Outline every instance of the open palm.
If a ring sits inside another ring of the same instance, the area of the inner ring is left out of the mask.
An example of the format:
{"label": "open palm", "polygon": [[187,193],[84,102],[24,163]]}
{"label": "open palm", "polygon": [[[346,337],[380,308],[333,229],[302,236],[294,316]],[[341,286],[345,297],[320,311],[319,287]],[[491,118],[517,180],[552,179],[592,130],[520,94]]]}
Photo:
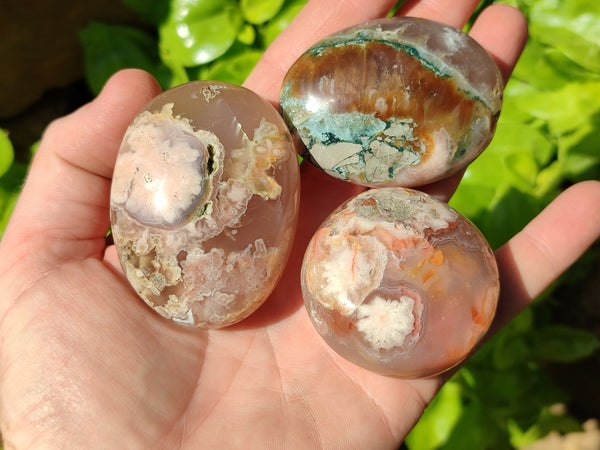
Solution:
{"label": "open palm", "polygon": [[[48,127],[0,249],[0,423],[7,447],[63,448],[149,448],[394,448],[406,436],[444,381],[442,377],[420,380],[403,380],[375,375],[345,361],[332,352],[315,332],[302,306],[299,279],[301,259],[310,236],[328,213],[361,188],[335,180],[307,165],[302,166],[302,197],[299,228],[288,267],[276,291],[258,311],[247,320],[226,329],[206,331],[183,328],[158,316],[135,295],[121,272],[114,248],[106,245],[110,181],[119,143],[130,120],[160,90],[152,78],[141,71],[131,70],[118,73],[108,83],[98,99]],[[503,294],[495,327],[501,326],[526,305],[597,238],[600,228],[591,218],[600,214],[600,183],[590,182],[577,185],[564,193],[512,241],[496,252],[501,272]],[[313,0],[271,47],[245,84],[274,103],[285,71],[303,50],[325,35],[345,27],[384,16],[396,1],[384,0]],[[494,5],[480,16],[471,34],[489,50],[507,78],[524,44],[526,27],[520,14],[512,8]],[[479,1],[423,0],[406,2],[401,13],[431,18],[461,28]],[[456,177],[426,189],[447,200],[458,181]],[[579,234],[567,243],[564,230],[578,223]]]}

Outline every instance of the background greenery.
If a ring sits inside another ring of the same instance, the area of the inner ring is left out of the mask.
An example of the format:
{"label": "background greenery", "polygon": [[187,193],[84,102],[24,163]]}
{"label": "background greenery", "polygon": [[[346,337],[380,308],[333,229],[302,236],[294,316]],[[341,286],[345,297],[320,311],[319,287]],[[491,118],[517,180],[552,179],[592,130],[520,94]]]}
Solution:
{"label": "background greenery", "polygon": [[[472,220],[482,231],[495,249],[504,243],[570,184],[587,179],[600,179],[600,3],[587,0],[505,0],[525,12],[530,25],[530,39],[505,93],[505,101],[495,138],[489,148],[469,168],[450,204]],[[599,408],[581,408],[568,386],[572,379],[557,380],[556,373],[586,371],[580,363],[598,350],[600,329],[580,319],[591,294],[594,306],[600,311],[598,283],[588,296],[590,281],[599,278],[600,249],[597,245],[528,309],[483,347],[481,351],[447,383],[403,445],[411,449],[471,449],[524,447],[554,430],[565,432],[580,430],[582,421]],[[135,26],[93,21],[79,31],[84,54],[86,81],[95,95],[110,75],[124,67],[138,67],[153,73],[164,89],[193,79],[216,79],[241,84],[267,47],[300,10],[307,0],[122,0],[140,18]],[[16,161],[8,132],[0,130],[0,231],[4,229],[16,200],[34,148]],[[589,386],[587,402],[600,404],[599,389]],[[554,406],[561,403],[570,405],[573,413]],[[493,2],[483,1],[481,8]]]}

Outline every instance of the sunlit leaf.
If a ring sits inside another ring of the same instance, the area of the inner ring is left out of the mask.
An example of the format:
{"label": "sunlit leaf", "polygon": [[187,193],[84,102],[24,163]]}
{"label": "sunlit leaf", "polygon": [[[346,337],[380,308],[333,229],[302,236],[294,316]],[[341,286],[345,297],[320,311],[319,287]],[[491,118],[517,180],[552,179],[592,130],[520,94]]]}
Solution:
{"label": "sunlit leaf", "polygon": [[562,74],[563,78],[572,81],[596,81],[600,80],[600,72],[591,72],[567,57],[567,55],[558,49],[548,47],[545,52],[545,57],[547,60],[549,65],[553,66],[557,71]]}
{"label": "sunlit leaf", "polygon": [[560,50],[568,57],[582,66],[592,71],[600,71],[600,46],[591,42],[577,34],[569,30],[540,24],[534,24],[531,28],[532,32],[546,44],[551,45]]}
{"label": "sunlit leaf", "polygon": [[13,147],[8,135],[4,130],[0,129],[0,177],[4,175],[13,163],[14,157],[14,152]]}
{"label": "sunlit leaf", "polygon": [[414,450],[423,450],[436,449],[446,442],[451,433],[453,428],[459,419],[462,412],[462,404],[460,388],[456,383],[451,382],[447,382],[425,411],[418,423],[409,434],[405,441],[409,449]]}
{"label": "sunlit leaf", "polygon": [[546,202],[542,199],[538,199],[507,184],[498,187],[495,197],[481,224],[480,228],[488,240],[492,248],[496,249],[505,243],[516,234],[544,208]]}
{"label": "sunlit leaf", "polygon": [[9,220],[21,190],[27,171],[27,165],[14,162],[9,169],[0,179],[0,235],[3,233]]}
{"label": "sunlit leaf", "polygon": [[250,23],[255,24],[261,24],[273,18],[280,10],[285,0],[240,0],[240,6],[245,19]]}
{"label": "sunlit leaf", "polygon": [[480,184],[476,182],[472,182],[462,181],[458,190],[448,204],[454,208],[469,219],[477,227],[481,229],[483,220],[495,196],[496,188],[487,184]]}
{"label": "sunlit leaf", "polygon": [[511,444],[515,448],[522,448],[532,444],[545,436],[552,431],[560,433],[565,433],[581,431],[582,428],[578,421],[568,414],[552,412],[550,407],[544,407],[541,411],[535,423],[527,429],[522,429],[515,419],[509,419],[507,426],[509,432]]}
{"label": "sunlit leaf", "polygon": [[[500,118],[499,125],[504,121],[506,122],[524,124],[529,124],[537,118],[529,112],[527,107],[523,108],[523,103],[522,105],[513,100],[523,95],[527,95],[536,92],[540,89],[537,87],[528,80],[521,80],[513,77],[509,82],[505,88],[504,95],[504,101]],[[496,136],[500,133],[496,132]]]}
{"label": "sunlit leaf", "polygon": [[577,129],[567,135],[561,136],[558,142],[558,160],[560,161],[562,170],[566,177],[575,182],[590,179],[600,179],[600,110]]}
{"label": "sunlit leaf", "polygon": [[504,243],[538,213],[544,205],[542,201],[535,195],[539,192],[547,193],[538,188],[538,179],[540,168],[548,164],[556,155],[555,147],[542,132],[533,126],[501,119],[492,144],[469,166],[461,183],[449,203],[476,224],[480,228],[494,249]]}
{"label": "sunlit leaf", "polygon": [[[481,159],[488,157],[508,158],[515,154],[526,154],[530,157],[533,164],[542,166],[548,164],[556,155],[556,149],[554,144],[549,141],[548,135],[532,124],[527,124],[516,122],[502,120],[498,125],[498,131],[490,147],[482,154]],[[511,171],[510,165],[503,163],[502,166]],[[495,171],[499,170],[497,165]],[[487,170],[491,171],[491,167]],[[487,174],[488,178],[490,173]]]}
{"label": "sunlit leaf", "polygon": [[[495,187],[506,180],[504,171],[505,167],[503,162],[505,155],[501,152],[500,147],[493,146],[484,151],[468,168],[463,178],[465,184],[474,184]],[[461,196],[460,192],[456,192],[455,196]]]}
{"label": "sunlit leaf", "polygon": [[587,0],[538,0],[532,4],[530,11],[530,30],[532,37],[546,44],[551,45],[559,49],[572,60],[592,71],[600,71],[600,20],[600,3]]}
{"label": "sunlit leaf", "polygon": [[41,140],[42,139],[39,139],[36,141],[31,145],[29,150],[30,158],[34,158],[33,157],[36,153],[39,147]]}
{"label": "sunlit leaf", "polygon": [[262,55],[262,51],[256,51],[248,50],[248,51],[230,56],[221,58],[217,61],[208,69],[202,73],[203,78],[207,79],[224,81],[240,85],[243,83]]}
{"label": "sunlit leaf", "polygon": [[526,80],[529,85],[538,89],[551,90],[559,88],[565,84],[574,81],[580,81],[588,79],[591,73],[569,58],[561,51],[553,47],[543,44],[536,40],[530,40],[519,60],[513,74],[514,79],[519,80]]}
{"label": "sunlit leaf", "polygon": [[245,24],[240,30],[238,34],[237,39],[242,43],[246,45],[251,45],[255,42],[256,38],[256,29],[250,24]]}
{"label": "sunlit leaf", "polygon": [[547,121],[551,131],[556,134],[562,134],[577,129],[583,122],[587,121],[589,116],[600,110],[600,82],[573,82],[565,85],[559,89],[550,91],[544,90],[534,91],[515,97],[511,100],[522,109],[526,110],[536,117]]}
{"label": "sunlit leaf", "polygon": [[539,198],[548,197],[556,197],[565,179],[568,175],[563,164],[559,161],[553,161],[551,164],[541,170],[538,174],[536,181],[535,195]]}
{"label": "sunlit leaf", "polygon": [[169,61],[165,58],[163,60],[166,66],[169,68],[171,75],[168,81],[168,84],[164,84],[163,87],[165,89],[189,82],[191,80],[185,67],[176,63],[177,62]]}
{"label": "sunlit leaf", "polygon": [[288,26],[298,13],[304,6],[308,0],[293,0],[285,3],[280,12],[262,28],[262,33],[266,46],[273,42],[278,35]]}
{"label": "sunlit leaf", "polygon": [[513,185],[525,191],[529,191],[534,189],[538,171],[538,167],[532,154],[520,152],[515,152],[506,156],[505,161],[507,170]]}
{"label": "sunlit leaf", "polygon": [[176,0],[171,3],[171,10],[169,18],[159,29],[159,45],[162,56],[178,64],[188,67],[203,64],[214,60],[222,55],[233,45],[243,22],[242,16],[237,3],[233,0]]}
{"label": "sunlit leaf", "polygon": [[487,449],[508,449],[508,437],[500,426],[492,419],[490,405],[483,403],[477,399],[474,399],[463,407],[463,413],[461,414],[448,439],[440,448],[444,450]]}

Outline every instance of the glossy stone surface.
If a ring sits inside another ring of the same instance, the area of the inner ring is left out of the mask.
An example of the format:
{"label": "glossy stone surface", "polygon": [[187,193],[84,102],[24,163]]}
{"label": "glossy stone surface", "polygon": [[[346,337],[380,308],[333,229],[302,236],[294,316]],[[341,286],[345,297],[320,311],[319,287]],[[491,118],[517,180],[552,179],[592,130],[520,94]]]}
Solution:
{"label": "glossy stone surface", "polygon": [[417,186],[439,180],[459,171],[473,161],[490,142],[501,107],[503,86],[501,74],[491,56],[469,36],[453,28],[425,19],[395,17],[371,22],[336,33],[313,46],[292,65],[283,82],[280,102],[283,115],[292,130],[297,133],[305,147],[303,156],[334,177],[369,186]]}
{"label": "glossy stone surface", "polygon": [[441,373],[462,361],[485,334],[494,317],[499,291],[498,271],[493,254],[482,234],[467,220],[450,207],[418,191],[396,187],[369,190],[349,200],[332,213],[320,227],[307,248],[302,269],[302,287],[305,304],[315,328],[332,348],[342,356],[358,365],[379,373],[401,377],[426,377]]}
{"label": "glossy stone surface", "polygon": [[115,166],[111,194],[111,219],[113,238],[125,273],[132,286],[147,303],[163,316],[178,322],[209,328],[219,328],[240,321],[256,310],[266,299],[278,281],[287,260],[296,226],[299,197],[299,168],[291,137],[281,117],[271,105],[249,90],[232,84],[201,81],[182,85],[165,92],[156,98],[137,116],[128,129],[122,143]]}

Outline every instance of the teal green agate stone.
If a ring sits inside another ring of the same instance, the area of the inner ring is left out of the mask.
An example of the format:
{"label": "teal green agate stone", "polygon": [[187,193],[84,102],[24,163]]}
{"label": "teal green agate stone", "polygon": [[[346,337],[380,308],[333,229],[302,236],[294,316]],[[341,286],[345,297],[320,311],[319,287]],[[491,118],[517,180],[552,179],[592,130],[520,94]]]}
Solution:
{"label": "teal green agate stone", "polygon": [[309,49],[292,65],[283,82],[280,100],[282,114],[288,125],[302,143],[302,156],[332,176],[365,186],[419,186],[445,178],[464,168],[480,154],[492,138],[502,102],[503,81],[499,70],[491,56],[478,44],[466,34],[453,28],[425,19],[394,17],[370,22],[337,33],[322,40]]}

